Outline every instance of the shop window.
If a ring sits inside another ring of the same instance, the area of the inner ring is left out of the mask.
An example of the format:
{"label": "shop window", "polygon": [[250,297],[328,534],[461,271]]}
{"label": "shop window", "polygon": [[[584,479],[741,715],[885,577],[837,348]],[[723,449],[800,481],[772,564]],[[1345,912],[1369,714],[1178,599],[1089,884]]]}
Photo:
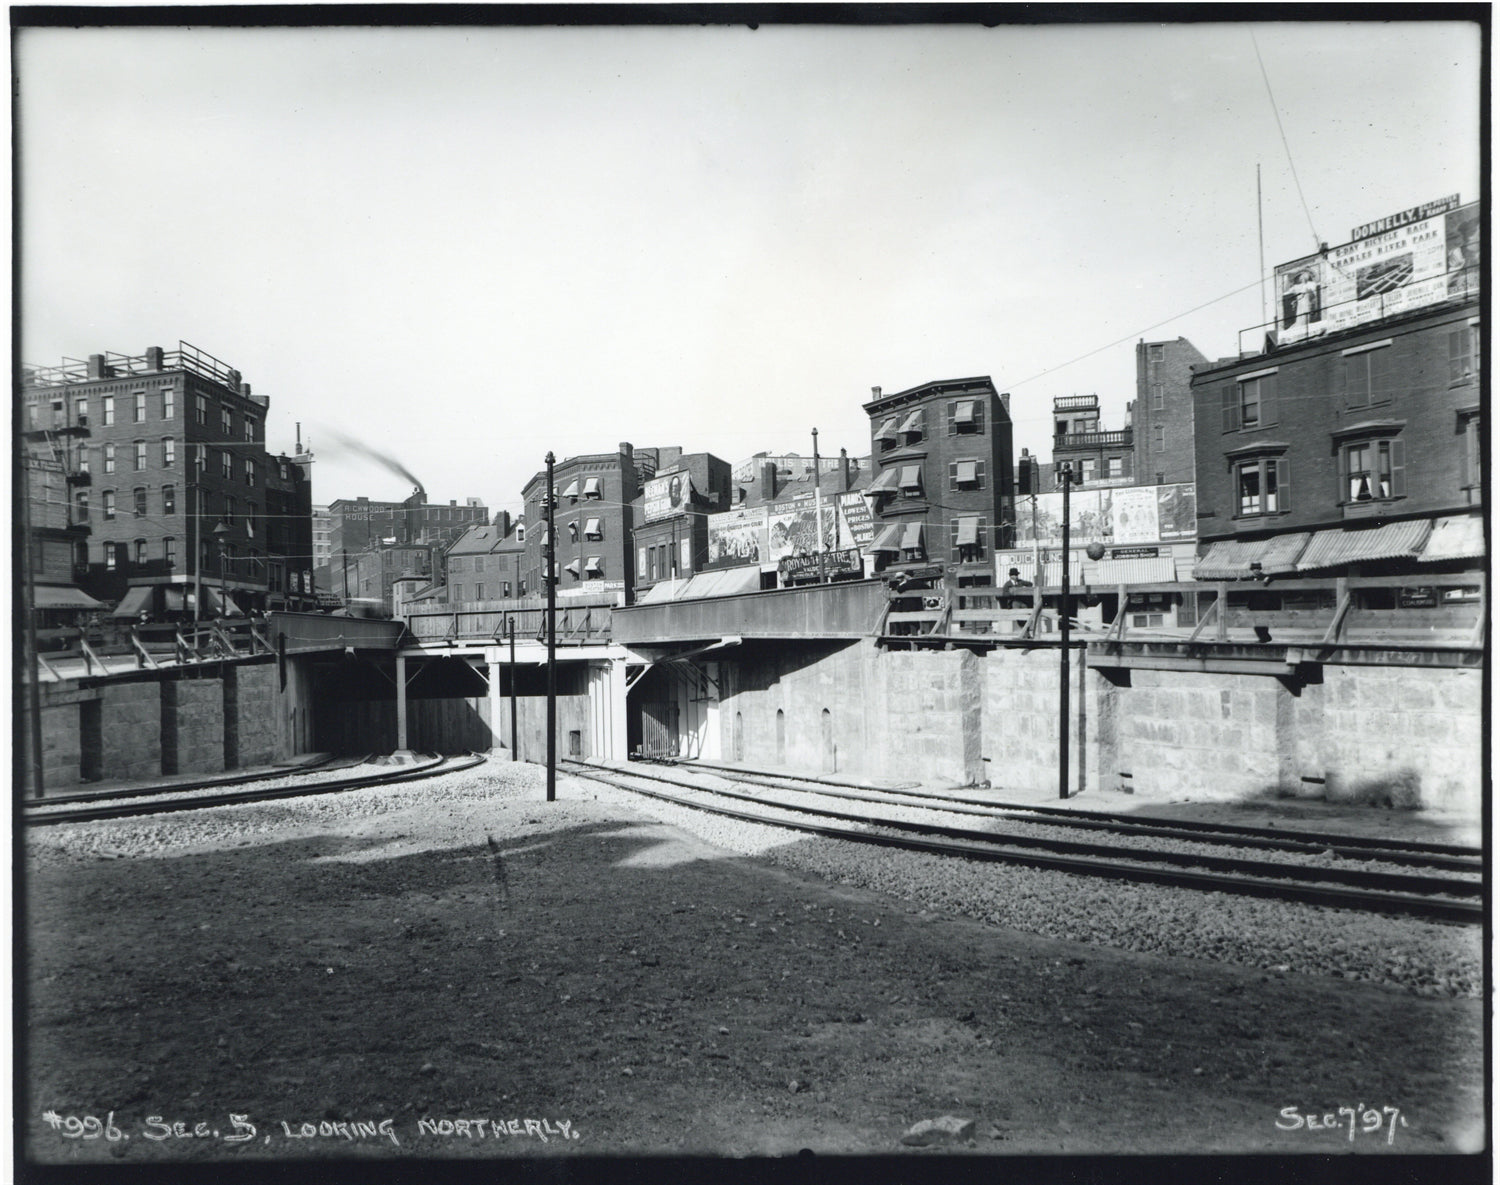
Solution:
{"label": "shop window", "polygon": [[1389,402],[1392,396],[1392,381],[1390,375],[1391,343],[1387,341],[1373,347],[1357,348],[1344,354],[1343,363],[1346,407],[1353,409]]}
{"label": "shop window", "polygon": [[1243,517],[1284,513],[1290,509],[1290,486],[1289,463],[1285,457],[1260,457],[1237,462],[1234,467],[1238,517]]}
{"label": "shop window", "polygon": [[1342,501],[1345,505],[1390,500],[1405,496],[1404,443],[1400,438],[1355,441],[1344,444],[1340,451],[1340,470],[1342,477]]}

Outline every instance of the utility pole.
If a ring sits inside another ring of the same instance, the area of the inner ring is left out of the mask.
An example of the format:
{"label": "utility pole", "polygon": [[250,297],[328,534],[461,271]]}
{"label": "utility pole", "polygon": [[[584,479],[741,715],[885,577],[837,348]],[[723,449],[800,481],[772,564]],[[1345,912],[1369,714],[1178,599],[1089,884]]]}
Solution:
{"label": "utility pole", "polygon": [[812,430],[815,493],[815,514],[818,563],[818,577],[820,585],[826,581],[825,561],[820,474],[820,461],[818,447],[818,431],[815,426]]}
{"label": "utility pole", "polygon": [[509,681],[510,685],[510,726],[512,761],[519,761],[518,750],[517,716],[515,638],[513,614],[507,614],[507,627],[510,655]]}
{"label": "utility pole", "polygon": [[554,505],[556,501],[554,479],[554,454],[550,449],[546,455],[546,483],[544,496],[546,511],[546,543],[544,579],[547,591],[547,655],[546,752],[546,800],[551,803],[556,797],[556,700],[555,623],[556,603]]}
{"label": "utility pole", "polygon": [[17,446],[20,452],[21,533],[23,570],[22,590],[24,622],[24,676],[26,681],[28,742],[26,746],[30,751],[33,796],[41,799],[45,794],[40,707],[38,646],[35,622],[35,561],[31,520],[32,480],[31,458],[23,443],[24,436],[18,435]]}
{"label": "utility pole", "polygon": [[1062,484],[1062,567],[1059,609],[1060,652],[1061,656],[1060,677],[1059,764],[1059,799],[1068,799],[1069,644],[1070,634],[1068,607],[1070,588],[1069,574],[1070,486],[1073,477],[1070,461],[1060,463],[1059,477]]}

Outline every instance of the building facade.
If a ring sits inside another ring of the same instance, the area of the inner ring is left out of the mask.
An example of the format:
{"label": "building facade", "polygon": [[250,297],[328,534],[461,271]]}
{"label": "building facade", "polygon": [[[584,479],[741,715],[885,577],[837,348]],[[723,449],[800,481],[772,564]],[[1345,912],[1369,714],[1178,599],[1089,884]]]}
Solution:
{"label": "building facade", "polygon": [[524,531],[518,540],[516,529],[506,532],[510,517],[502,512],[495,523],[473,525],[450,545],[443,556],[442,573],[445,590],[439,599],[451,605],[514,599],[526,595],[522,582],[521,569],[524,557]]}
{"label": "building facade", "polygon": [[[445,505],[427,502],[425,491],[419,485],[408,498],[400,502],[372,500],[363,496],[352,499],[337,499],[328,505],[328,591],[347,600],[363,596],[363,580],[383,562],[363,565],[364,574],[351,584],[349,574],[362,553],[394,547],[426,549],[439,555],[471,526],[488,520],[488,510],[479,498],[469,497],[461,507],[455,499]],[[430,558],[425,573],[431,575],[434,570]]]}
{"label": "building facade", "polygon": [[1053,401],[1053,458],[1049,489],[1061,489],[1058,474],[1063,463],[1071,465],[1074,487],[1119,486],[1133,484],[1135,479],[1134,435],[1131,423],[1133,404],[1127,404],[1126,426],[1118,430],[1101,429],[1098,395],[1091,394],[1055,397]]}
{"label": "building facade", "polygon": [[1192,388],[1193,368],[1209,362],[1185,337],[1169,341],[1138,342],[1136,348],[1136,396],[1132,411],[1134,485],[1160,485],[1195,482],[1194,402]]}
{"label": "building facade", "polygon": [[[568,457],[554,464],[553,512],[557,535],[554,558],[558,594],[617,592],[627,604],[634,580],[631,503],[641,493],[645,473],[654,476],[659,457],[657,450],[643,450],[645,464],[638,470],[636,450],[626,441],[615,452]],[[547,589],[542,579],[547,538],[547,488],[544,470],[532,476],[524,488],[525,519],[530,526],[525,537],[525,582],[529,595],[543,595]]]}
{"label": "building facade", "polygon": [[990,377],[975,377],[929,383],[888,395],[873,387],[873,399],[863,406],[871,422],[873,480],[865,491],[873,500],[875,535],[868,552],[876,557],[878,569],[914,570],[941,566],[945,582],[957,587],[990,583],[994,549],[1010,544],[1013,520],[1013,459],[1009,396],[996,391]]}
{"label": "building facade", "polygon": [[633,544],[636,549],[632,588],[637,595],[662,580],[687,577],[703,569],[708,559],[708,516],[728,508],[734,493],[733,473],[730,464],[710,453],[679,454],[668,468],[659,469],[644,483],[641,494],[632,502]]}
{"label": "building facade", "polygon": [[197,589],[205,588],[201,614],[266,608],[274,573],[310,570],[299,526],[268,532],[268,479],[275,463],[264,445],[268,397],[255,395],[238,370],[186,342],[173,351],[151,346],[138,357],[109,353],[51,368],[28,368],[23,375],[24,424],[38,431],[55,424],[88,430],[50,444],[72,481],[69,524],[88,528],[88,538],[74,555],[80,584],[100,600],[116,603],[116,614],[189,617],[198,610]]}

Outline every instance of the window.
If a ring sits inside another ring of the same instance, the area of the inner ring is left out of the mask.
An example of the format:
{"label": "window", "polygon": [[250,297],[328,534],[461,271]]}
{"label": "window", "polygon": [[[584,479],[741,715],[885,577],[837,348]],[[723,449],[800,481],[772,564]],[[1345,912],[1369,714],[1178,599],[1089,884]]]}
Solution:
{"label": "window", "polygon": [[137,440],[133,442],[134,448],[134,468],[137,472],[146,468],[146,442],[143,440]]}
{"label": "window", "polygon": [[949,490],[979,490],[985,488],[986,462],[981,460],[962,460],[948,463]]}
{"label": "window", "polygon": [[89,496],[87,491],[81,490],[75,493],[75,523],[85,523],[89,521],[90,515]]}
{"label": "window", "polygon": [[1087,483],[1096,480],[1097,476],[1097,460],[1094,458],[1085,458],[1081,460],[1081,483]]}
{"label": "window", "polygon": [[147,557],[146,554],[147,542],[144,538],[139,538],[134,541],[134,564],[143,566],[146,562]]}
{"label": "window", "polygon": [[1449,384],[1465,383],[1477,378],[1479,371],[1479,351],[1480,339],[1477,325],[1470,325],[1451,330],[1448,336],[1449,348]]}
{"label": "window", "polygon": [[584,532],[584,537],[589,540],[595,541],[602,540],[604,536],[600,519],[596,518],[591,518],[586,521]]}
{"label": "window", "polygon": [[1163,361],[1164,357],[1164,345],[1158,344],[1153,344],[1148,347],[1148,355],[1150,363],[1159,363]]}
{"label": "window", "polygon": [[1160,383],[1152,383],[1150,388],[1151,396],[1151,406],[1152,410],[1162,410],[1164,407],[1164,385]]}
{"label": "window", "polygon": [[133,422],[140,423],[145,421],[146,417],[146,393],[143,391],[134,393],[133,398]]}
{"label": "window", "polygon": [[161,390],[162,412],[162,419],[172,419],[175,415],[175,393],[173,389],[169,387]]}
{"label": "window", "polygon": [[1222,431],[1227,432],[1270,425],[1277,422],[1277,377],[1274,371],[1257,373],[1221,386]]}
{"label": "window", "polygon": [[464,586],[461,584],[455,584],[453,587],[452,597],[454,601],[462,601],[464,598]]}
{"label": "window", "polygon": [[987,528],[984,518],[968,517],[960,517],[951,520],[949,525],[951,558],[959,562],[972,562],[983,561],[986,557],[986,546]]}
{"label": "window", "polygon": [[244,458],[244,476],[246,484],[253,486],[256,484],[256,479],[255,464],[252,458]]}
{"label": "window", "polygon": [[228,481],[232,480],[232,456],[227,450],[223,450],[220,455],[221,459],[221,474],[224,480]]}
{"label": "window", "polygon": [[524,543],[526,538],[526,528],[524,524],[517,524],[516,529],[517,543]]}
{"label": "window", "polygon": [[922,440],[925,432],[924,424],[925,420],[923,409],[918,409],[913,411],[902,421],[898,431],[900,435],[905,438],[904,443],[909,444]]}
{"label": "window", "polygon": [[170,438],[164,438],[161,442],[162,464],[162,468],[171,468],[175,466],[175,439]]}
{"label": "window", "polygon": [[244,419],[244,440],[248,443],[254,443],[256,434],[256,423],[252,416],[247,415]]}
{"label": "window", "polygon": [[923,493],[921,469],[921,465],[908,465],[902,467],[899,482],[902,496],[906,498],[921,498]]}
{"label": "window", "polygon": [[207,402],[205,395],[200,394],[195,396],[195,416],[196,422],[200,425],[206,426],[208,421]]}
{"label": "window", "polygon": [[1152,451],[1159,452],[1164,451],[1164,425],[1159,424],[1153,425],[1152,440]]}
{"label": "window", "polygon": [[78,469],[79,473],[89,473],[91,464],[89,456],[89,450],[87,446],[80,446],[77,459]]}
{"label": "window", "polygon": [[1116,479],[1123,476],[1123,458],[1119,457],[1109,457],[1106,461],[1106,468],[1107,476],[1112,479]]}
{"label": "window", "polygon": [[1463,456],[1463,464],[1461,480],[1464,489],[1478,489],[1482,482],[1480,425],[1481,417],[1478,409],[1459,415],[1459,429],[1464,437]]}
{"label": "window", "polygon": [[247,533],[251,538],[255,537],[258,508],[256,503],[252,501],[247,503],[246,521]]}
{"label": "window", "polygon": [[1388,500],[1405,496],[1404,443],[1399,437],[1386,439],[1355,441],[1345,444],[1340,452],[1340,468],[1343,480],[1341,501],[1347,504]]}
{"label": "window", "polygon": [[227,525],[232,525],[233,523],[236,511],[236,504],[235,499],[231,496],[226,496],[224,503],[224,520]]}
{"label": "window", "polygon": [[145,517],[147,513],[147,490],[143,487],[136,487],[133,492],[134,516],[138,518]]}
{"label": "window", "polygon": [[952,401],[947,406],[947,431],[949,435],[978,433],[983,430],[984,405],[979,399]]}
{"label": "window", "polygon": [[584,481],[583,495],[586,500],[591,499],[602,500],[603,495],[599,478],[589,478]]}
{"label": "window", "polygon": [[1392,395],[1392,384],[1389,372],[1392,352],[1388,340],[1373,347],[1357,348],[1344,354],[1343,361],[1346,407],[1353,409],[1389,402]]}
{"label": "window", "polygon": [[115,447],[114,443],[106,443],[103,447],[104,471],[107,475],[115,473],[115,462],[116,458]]}
{"label": "window", "polygon": [[579,533],[578,529],[578,525],[576,521],[571,521],[567,524],[570,542],[577,542]]}
{"label": "window", "polygon": [[114,396],[105,395],[102,400],[102,422],[104,426],[112,426],[114,423]]}
{"label": "window", "polygon": [[227,441],[233,436],[233,430],[232,416],[228,408],[221,408],[221,430],[223,438]]}
{"label": "window", "polygon": [[511,598],[511,593],[512,585],[510,581],[504,581],[501,585],[501,594],[503,598]]}
{"label": "window", "polygon": [[118,559],[116,549],[116,545],[107,541],[104,545],[104,554],[105,566],[107,571],[114,571],[117,569]]}
{"label": "window", "polygon": [[87,426],[88,422],[88,401],[86,397],[80,397],[75,400],[75,413],[76,423],[80,426]]}
{"label": "window", "polygon": [[175,513],[175,487],[169,484],[162,487],[163,512],[167,515],[171,515]]}
{"label": "window", "polygon": [[101,495],[102,516],[105,521],[113,521],[115,517],[115,493],[111,490],[104,490]]}
{"label": "window", "polygon": [[162,550],[164,563],[170,568],[176,564],[176,540],[172,537],[165,537],[162,541]]}
{"label": "window", "polygon": [[482,601],[485,599],[485,584],[481,582],[476,583],[475,600]]}
{"label": "window", "polygon": [[1288,460],[1281,457],[1262,457],[1236,462],[1235,467],[1235,480],[1237,495],[1237,515],[1241,517],[1280,513],[1289,510],[1290,481]]}

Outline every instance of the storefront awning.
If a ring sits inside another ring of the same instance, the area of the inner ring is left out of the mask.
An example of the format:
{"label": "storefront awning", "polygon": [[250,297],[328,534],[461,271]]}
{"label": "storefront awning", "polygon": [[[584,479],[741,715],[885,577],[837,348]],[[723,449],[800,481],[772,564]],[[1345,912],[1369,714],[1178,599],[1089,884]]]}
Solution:
{"label": "storefront awning", "polygon": [[963,460],[956,462],[956,480],[958,484],[974,484],[977,480],[977,462],[973,460]]}
{"label": "storefront awning", "polygon": [[959,425],[972,425],[975,421],[975,403],[971,400],[957,402],[955,410],[955,422]]}
{"label": "storefront awning", "polygon": [[889,552],[894,553],[900,550],[900,539],[903,528],[902,524],[897,523],[886,526],[881,530],[868,550],[871,553]]}
{"label": "storefront awning", "polygon": [[1296,563],[1298,572],[1331,568],[1353,563],[1385,559],[1414,557],[1421,551],[1431,528],[1431,521],[1423,519],[1361,529],[1337,528],[1316,532]]}
{"label": "storefront awning", "polygon": [[1095,566],[1095,582],[1102,584],[1124,584],[1169,583],[1176,581],[1175,564],[1172,556],[1099,560]]}
{"label": "storefront awning", "polygon": [[902,550],[923,550],[923,524],[919,522],[905,524],[902,535],[901,546]]}
{"label": "storefront awning", "polygon": [[696,599],[706,597],[726,596],[759,591],[761,586],[761,574],[758,566],[742,566],[733,568],[701,573],[693,576],[680,591],[675,594],[674,599]]}
{"label": "storefront awning", "polygon": [[905,490],[915,490],[920,491],[922,487],[921,472],[921,465],[909,465],[901,467],[900,489]]}
{"label": "storefront awning", "polygon": [[901,434],[912,433],[920,433],[923,429],[923,412],[919,409],[910,413],[902,422],[899,430]]}
{"label": "storefront awning", "polygon": [[[38,585],[34,588],[33,607],[37,609],[102,609],[103,604],[74,586]],[[149,588],[142,590],[130,590],[139,591],[151,592]]]}
{"label": "storefront awning", "polygon": [[[137,586],[127,590],[126,594],[112,613],[111,617],[135,617],[143,610],[149,610],[152,600],[153,586]],[[42,591],[39,587],[38,594]],[[38,607],[43,607],[39,602]]]}
{"label": "storefront awning", "polygon": [[585,524],[584,533],[586,538],[595,539],[602,538],[602,532],[599,518],[589,518]]}
{"label": "storefront awning", "polygon": [[881,472],[877,479],[867,488],[866,493],[871,494],[894,491],[898,485],[898,470],[894,468],[887,468]]}
{"label": "storefront awning", "polygon": [[896,430],[897,418],[893,416],[883,421],[877,430],[874,437],[877,441],[894,440],[897,434]]}
{"label": "storefront awning", "polygon": [[1417,558],[1419,562],[1433,562],[1464,559],[1483,558],[1485,553],[1482,519],[1476,515],[1442,517],[1435,520],[1432,531],[1422,552]]}
{"label": "storefront awning", "polygon": [[957,519],[957,537],[956,542],[958,546],[972,545],[978,542],[978,529],[979,521],[977,517],[966,517]]}
{"label": "storefront awning", "polygon": [[[1259,575],[1288,575],[1296,572],[1296,561],[1310,538],[1309,532],[1297,532],[1259,540],[1221,540],[1213,542],[1194,567],[1194,578],[1198,580],[1230,580],[1251,579]],[[1251,570],[1251,563],[1259,564],[1259,570]]]}

